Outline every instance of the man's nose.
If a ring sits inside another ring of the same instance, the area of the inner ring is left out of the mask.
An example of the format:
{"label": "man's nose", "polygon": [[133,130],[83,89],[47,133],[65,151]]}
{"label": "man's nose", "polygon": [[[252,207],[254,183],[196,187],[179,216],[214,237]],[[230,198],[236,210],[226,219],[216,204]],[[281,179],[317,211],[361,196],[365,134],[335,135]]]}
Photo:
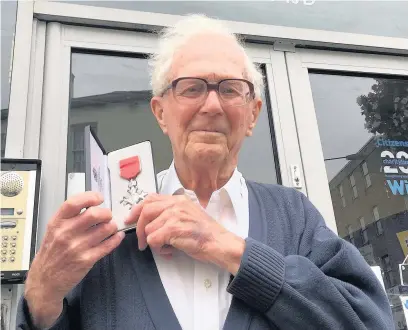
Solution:
{"label": "man's nose", "polygon": [[200,112],[205,113],[212,115],[222,114],[223,110],[218,93],[216,91],[212,90],[208,93],[206,100],[200,110]]}

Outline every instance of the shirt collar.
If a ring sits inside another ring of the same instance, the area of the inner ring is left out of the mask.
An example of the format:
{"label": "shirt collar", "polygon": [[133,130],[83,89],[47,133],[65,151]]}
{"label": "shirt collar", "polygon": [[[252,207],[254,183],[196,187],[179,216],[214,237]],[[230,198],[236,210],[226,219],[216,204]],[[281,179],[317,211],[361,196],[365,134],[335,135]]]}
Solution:
{"label": "shirt collar", "polygon": [[161,194],[170,195],[176,194],[177,193],[181,190],[185,190],[181,183],[178,177],[176,170],[175,171],[174,161],[173,161],[170,166],[165,175],[160,191]]}
{"label": "shirt collar", "polygon": [[[244,179],[241,173],[236,168],[229,180],[223,187],[219,189],[221,195],[226,193],[232,203],[234,210],[237,210],[240,202],[243,197],[243,186],[245,183]],[[178,194],[184,192],[184,188],[179,179],[173,161],[170,166],[165,175],[160,191],[160,193],[168,195]]]}
{"label": "shirt collar", "polygon": [[235,211],[239,210],[239,206],[243,197],[243,184],[245,184],[245,182],[243,178],[241,173],[236,168],[233,173],[233,174],[229,180],[221,189],[222,190],[226,192],[232,204]]}

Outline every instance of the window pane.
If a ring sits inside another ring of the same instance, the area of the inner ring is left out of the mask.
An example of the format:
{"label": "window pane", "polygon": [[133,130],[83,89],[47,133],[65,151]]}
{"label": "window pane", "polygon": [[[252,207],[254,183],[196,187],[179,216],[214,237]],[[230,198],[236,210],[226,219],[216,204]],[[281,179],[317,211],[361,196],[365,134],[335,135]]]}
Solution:
{"label": "window pane", "polygon": [[10,71],[13,48],[13,44],[16,20],[17,6],[17,1],[0,1],[1,11],[1,157],[5,157],[5,149],[7,132],[8,116],[10,85]]}
{"label": "window pane", "polygon": [[279,169],[277,169],[275,161],[277,157],[274,153],[272,146],[272,140],[274,137],[271,133],[271,123],[269,119],[271,116],[271,112],[265,98],[263,97],[263,105],[255,128],[252,136],[245,139],[239,154],[238,163],[238,168],[246,178],[254,181],[268,183],[275,183],[279,182],[278,177],[280,177]]}
{"label": "window pane", "polygon": [[[184,15],[191,13],[201,13],[226,20],[304,28],[367,34],[373,35],[390,36],[406,38],[406,31],[408,31],[408,6],[402,1],[329,1],[307,0],[267,1],[211,1],[179,1],[175,2],[167,1],[74,1],[62,0],[66,2],[96,6],[171,14]],[[378,22],[387,22],[379,25]]]}
{"label": "window pane", "polygon": [[368,174],[365,176],[366,186],[367,188],[371,186],[371,181],[370,174]]}
{"label": "window pane", "polygon": [[358,197],[358,193],[357,188],[356,186],[353,186],[353,197],[356,198]]}
{"label": "window pane", "polygon": [[374,221],[375,219],[376,221],[379,220],[379,213],[378,208],[377,206],[373,208]]}
{"label": "window pane", "polygon": [[355,182],[354,175],[352,175],[351,174],[350,179],[351,186],[354,186],[355,184]]}
{"label": "window pane", "polygon": [[376,221],[376,224],[377,234],[380,235],[383,233],[383,229],[382,227],[381,220],[377,220],[379,221]]}
{"label": "window pane", "polygon": [[362,245],[363,245],[367,244],[369,240],[368,241],[368,236],[366,228],[365,230],[362,230]]}
{"label": "window pane", "polygon": [[[168,137],[163,134],[151,111],[150,106],[151,93],[148,72],[147,60],[143,58],[94,54],[72,53],[71,93],[72,97],[70,104],[67,161],[67,173],[84,172],[84,126],[90,125],[97,130],[97,135],[107,152],[128,146],[141,141],[150,140],[152,144],[154,161],[157,172],[168,168],[172,160],[172,151]],[[277,183],[269,117],[269,111],[265,101],[259,120],[253,132],[253,136],[245,140],[239,157],[238,168],[247,179],[268,183]]]}
{"label": "window pane", "polygon": [[367,164],[365,161],[362,165],[363,174],[366,175],[368,174],[368,169]]}
{"label": "window pane", "polygon": [[362,229],[366,229],[364,228],[366,227],[364,218],[363,217],[359,219],[360,225]]}
{"label": "window pane", "polygon": [[[408,80],[404,77],[397,78],[364,76],[349,76],[345,73],[329,74],[309,72],[309,74],[327,173],[331,193],[338,185],[343,185],[344,197],[351,199],[357,190],[360,196],[345,208],[341,206],[340,195],[332,193],[331,197],[339,236],[344,238],[349,237],[348,227],[363,229],[360,235],[354,235],[356,246],[369,264],[380,266],[384,273],[384,267],[381,261],[382,256],[387,255],[390,269],[385,276],[385,285],[392,307],[395,320],[404,320],[400,299],[395,299],[402,291],[400,284],[398,266],[408,253],[405,241],[408,237],[408,196],[404,181],[408,179],[408,175],[404,172],[405,168],[397,164],[403,160],[401,155],[408,152]],[[347,182],[353,173],[355,184],[354,188]],[[348,161],[346,155],[355,155],[352,160]],[[345,157],[338,160],[326,160],[335,157]],[[364,226],[359,220],[364,217]]]}

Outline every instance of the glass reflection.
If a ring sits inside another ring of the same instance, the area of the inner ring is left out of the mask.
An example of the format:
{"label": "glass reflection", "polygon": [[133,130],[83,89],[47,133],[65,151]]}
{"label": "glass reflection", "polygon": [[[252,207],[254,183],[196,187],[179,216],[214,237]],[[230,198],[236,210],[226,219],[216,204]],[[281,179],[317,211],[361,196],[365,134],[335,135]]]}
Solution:
{"label": "glass reflection", "polygon": [[[157,172],[168,168],[173,158],[171,147],[168,137],[163,134],[150,109],[151,91],[149,81],[147,60],[142,57],[134,57],[73,53],[72,58],[71,87],[67,157],[67,170],[68,176],[67,191],[68,195],[84,190],[84,172],[85,168],[84,149],[84,128],[89,124],[93,128],[107,152],[119,149],[141,141],[150,140],[152,144],[155,167]],[[239,157],[238,168],[248,180],[269,183],[277,183],[269,117],[270,113],[265,102],[259,120],[252,137],[245,139]]]}
{"label": "glass reflection", "polygon": [[357,77],[353,76],[310,73],[310,78],[332,200],[339,235],[355,245],[370,265],[380,267],[384,283],[393,312],[396,329],[407,329],[401,303],[400,296],[407,293],[407,287],[401,285],[399,270],[399,266],[408,254],[408,192],[404,182],[408,177],[408,80],[404,79]]}

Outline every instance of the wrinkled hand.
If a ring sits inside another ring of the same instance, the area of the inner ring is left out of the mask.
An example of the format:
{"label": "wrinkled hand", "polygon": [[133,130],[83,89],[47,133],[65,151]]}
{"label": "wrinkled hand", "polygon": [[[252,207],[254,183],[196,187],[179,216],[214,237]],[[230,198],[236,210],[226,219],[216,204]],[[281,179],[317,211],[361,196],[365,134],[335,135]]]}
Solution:
{"label": "wrinkled hand", "polygon": [[134,206],[125,222],[127,224],[136,224],[136,234],[138,238],[139,249],[144,250],[148,244],[153,251],[170,257],[174,249],[180,250],[196,260],[213,263],[235,274],[239,267],[245,244],[242,239],[227,230],[220,224],[212,218],[197,204],[184,195],[173,196],[153,194],[147,197],[144,201]]}
{"label": "wrinkled hand", "polygon": [[[119,245],[124,236],[123,232],[117,233],[117,224],[112,221],[112,214],[109,209],[96,207],[103,202],[102,196],[92,192],[85,192],[77,195],[65,201],[47,225],[47,229],[40,248],[29,270],[25,288],[25,297],[34,321],[36,325],[49,326],[57,319],[62,309],[62,301],[69,291],[83,279],[96,262],[108,254]],[[58,305],[58,309],[50,307]],[[87,208],[82,214],[80,211]]]}

